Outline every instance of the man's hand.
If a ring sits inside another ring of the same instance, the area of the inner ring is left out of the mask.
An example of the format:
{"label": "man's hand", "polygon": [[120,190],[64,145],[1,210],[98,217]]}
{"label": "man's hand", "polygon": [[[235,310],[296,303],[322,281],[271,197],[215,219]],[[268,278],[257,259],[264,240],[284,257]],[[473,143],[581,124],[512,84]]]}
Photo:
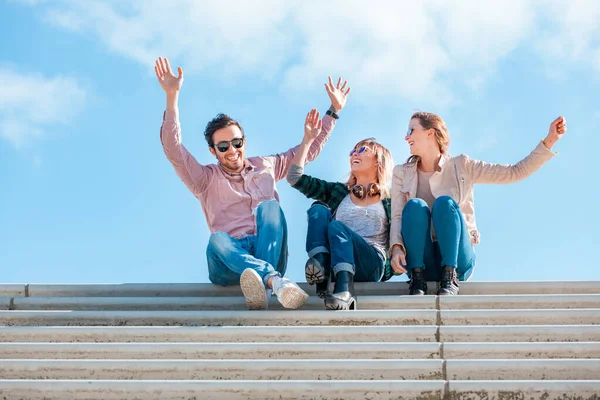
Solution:
{"label": "man's hand", "polygon": [[393,270],[395,274],[400,274],[408,272],[404,267],[406,266],[406,260],[404,252],[401,248],[397,247],[393,251],[390,263]]}
{"label": "man's hand", "polygon": [[325,87],[328,95],[331,101],[331,103],[337,114],[342,110],[346,103],[347,97],[351,90],[351,88],[347,86],[348,82],[345,80],[342,86],[342,78],[340,77],[337,84],[334,87],[332,79],[329,75],[328,79],[329,83],[325,83]]}
{"label": "man's hand", "polygon": [[316,109],[312,109],[307,115],[305,122],[304,129],[304,141],[312,142],[320,134],[322,127],[322,122],[319,117],[321,117],[319,113]]}
{"label": "man's hand", "polygon": [[156,60],[155,67],[155,72],[158,80],[160,84],[164,91],[168,94],[173,94],[178,92],[181,88],[183,81],[183,71],[181,67],[178,67],[178,77],[175,77],[171,69],[168,59],[160,57]]}
{"label": "man's hand", "polygon": [[551,123],[547,137],[543,141],[544,145],[550,150],[557,141],[564,135],[567,130],[567,125],[566,120],[563,116],[559,117]]}

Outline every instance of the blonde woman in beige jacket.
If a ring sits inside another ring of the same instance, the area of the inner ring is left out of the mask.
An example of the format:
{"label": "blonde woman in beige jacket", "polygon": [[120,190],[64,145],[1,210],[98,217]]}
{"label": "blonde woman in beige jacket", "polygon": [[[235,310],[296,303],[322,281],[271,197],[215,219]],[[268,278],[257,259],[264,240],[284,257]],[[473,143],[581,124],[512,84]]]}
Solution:
{"label": "blonde woman in beige jacket", "polygon": [[507,184],[525,179],[536,171],[555,154],[550,150],[567,130],[566,118],[560,117],[551,123],[548,134],[527,157],[513,165],[494,164],[471,159],[465,154],[453,157],[446,153],[450,139],[444,120],[435,114],[426,112],[417,112],[412,115],[405,138],[410,147],[411,156],[406,163],[394,168],[392,188],[392,217],[390,231],[390,247],[391,267],[396,274],[407,273],[411,279],[409,294],[422,295],[427,293],[427,281],[440,281],[439,295],[455,295],[459,293],[459,281],[469,280],[475,264],[474,244],[479,243],[479,233],[475,222],[473,185],[480,183]]}

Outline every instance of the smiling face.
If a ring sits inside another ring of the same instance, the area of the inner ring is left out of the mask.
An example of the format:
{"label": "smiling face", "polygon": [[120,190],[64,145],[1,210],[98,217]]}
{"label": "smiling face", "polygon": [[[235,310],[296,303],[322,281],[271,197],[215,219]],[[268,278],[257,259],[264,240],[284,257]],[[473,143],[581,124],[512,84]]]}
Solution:
{"label": "smiling face", "polygon": [[408,143],[411,154],[420,156],[431,149],[432,145],[437,146],[434,135],[432,133],[433,129],[425,129],[418,118],[412,118],[409,123],[407,132],[404,139]]}
{"label": "smiling face", "polygon": [[371,173],[376,176],[377,172],[377,160],[375,152],[368,146],[357,145],[352,151],[350,157],[350,161],[351,173],[354,175],[363,175]]}
{"label": "smiling face", "polygon": [[[245,157],[245,140],[242,132],[238,126],[234,125],[230,125],[226,127],[216,130],[212,136],[213,146],[209,148],[210,152],[215,156],[223,168],[229,172],[238,173],[242,171]],[[237,148],[230,142],[235,139],[242,139],[242,147]],[[221,152],[217,147],[226,147],[227,144],[229,147],[225,152]]]}

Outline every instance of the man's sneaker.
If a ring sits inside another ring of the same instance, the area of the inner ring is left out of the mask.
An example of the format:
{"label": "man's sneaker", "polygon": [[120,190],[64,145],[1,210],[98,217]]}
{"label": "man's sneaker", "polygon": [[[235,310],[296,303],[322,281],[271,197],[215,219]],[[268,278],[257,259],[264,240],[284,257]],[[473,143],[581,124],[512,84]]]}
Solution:
{"label": "man's sneaker", "polygon": [[409,282],[409,295],[423,295],[427,294],[427,290],[428,290],[426,281],[425,281],[423,272],[421,268],[413,268],[411,271],[411,279]]}
{"label": "man's sneaker", "polygon": [[255,270],[248,268],[241,273],[240,282],[241,289],[245,297],[247,308],[250,310],[265,310],[267,307],[270,294],[266,289],[262,279]]}
{"label": "man's sneaker", "polygon": [[292,309],[298,308],[304,304],[310,296],[295,283],[286,277],[275,276],[272,281],[273,291],[279,301],[285,308]]}
{"label": "man's sneaker", "polygon": [[456,268],[449,266],[444,266],[442,272],[442,279],[440,284],[440,288],[437,295],[459,295],[459,287],[458,280],[456,272]]}

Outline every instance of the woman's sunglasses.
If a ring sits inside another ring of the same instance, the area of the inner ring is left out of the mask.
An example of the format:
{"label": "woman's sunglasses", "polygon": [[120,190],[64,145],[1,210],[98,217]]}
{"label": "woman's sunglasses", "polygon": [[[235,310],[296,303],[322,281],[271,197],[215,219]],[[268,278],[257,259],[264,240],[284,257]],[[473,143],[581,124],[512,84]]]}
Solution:
{"label": "woman's sunglasses", "polygon": [[235,149],[239,149],[243,147],[244,142],[244,138],[235,138],[230,141],[224,141],[220,142],[215,145],[219,152],[224,153],[228,151],[231,144]]}
{"label": "woman's sunglasses", "polygon": [[364,151],[369,149],[370,148],[364,146],[358,149],[353,149],[349,154],[350,157],[352,157],[355,153],[360,154],[364,152]]}

